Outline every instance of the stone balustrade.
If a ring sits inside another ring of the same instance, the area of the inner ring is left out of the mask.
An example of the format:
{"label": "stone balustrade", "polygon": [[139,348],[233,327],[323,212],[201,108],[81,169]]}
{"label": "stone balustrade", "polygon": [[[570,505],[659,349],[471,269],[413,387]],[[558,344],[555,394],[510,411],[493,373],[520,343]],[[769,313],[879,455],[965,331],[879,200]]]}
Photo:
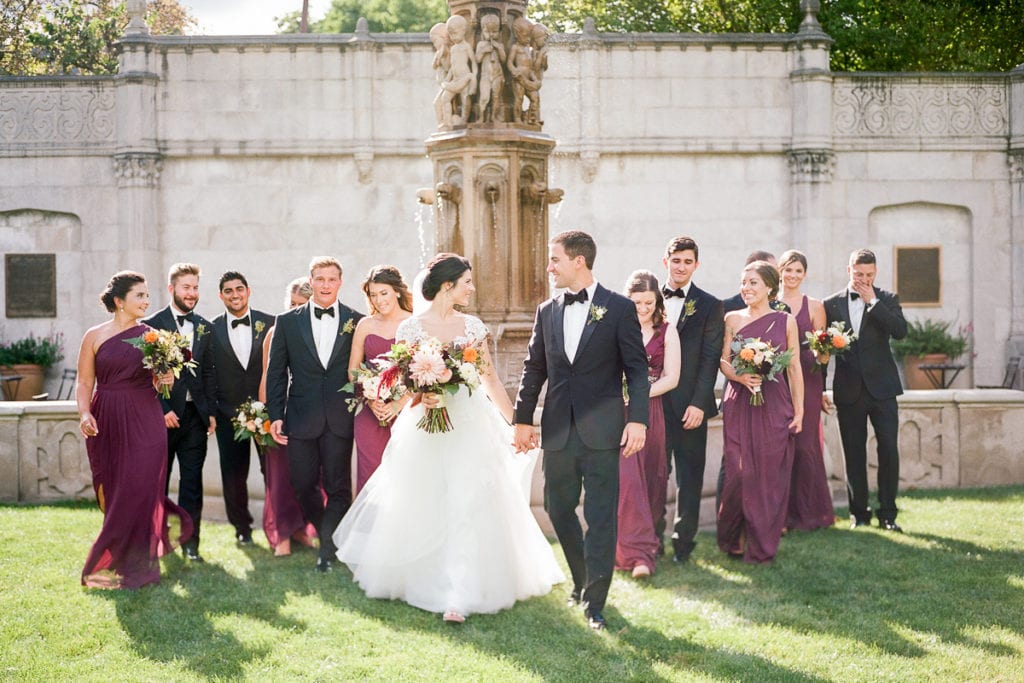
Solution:
{"label": "stone balustrade", "polygon": [[[900,400],[901,489],[976,487],[1024,483],[1024,455],[1018,445],[1024,441],[1024,392],[1009,390],[968,390],[908,391]],[[43,402],[0,402],[0,502],[44,503],[53,501],[94,498],[84,440],[79,434],[76,405],[68,400]],[[708,453],[701,518],[705,528],[713,525],[715,488],[721,462],[722,422],[718,417],[710,423]],[[846,504],[842,451],[835,416],[826,416],[824,423],[826,469],[837,506]],[[203,480],[207,498],[204,515],[211,519],[224,518],[216,441],[211,439]],[[542,507],[542,480],[539,461],[534,475],[531,504],[545,532],[551,531]],[[249,484],[254,516],[259,520],[264,489],[258,468],[253,466]],[[876,462],[869,446],[869,481],[874,482]],[[674,505],[676,487],[670,482],[670,511]]]}

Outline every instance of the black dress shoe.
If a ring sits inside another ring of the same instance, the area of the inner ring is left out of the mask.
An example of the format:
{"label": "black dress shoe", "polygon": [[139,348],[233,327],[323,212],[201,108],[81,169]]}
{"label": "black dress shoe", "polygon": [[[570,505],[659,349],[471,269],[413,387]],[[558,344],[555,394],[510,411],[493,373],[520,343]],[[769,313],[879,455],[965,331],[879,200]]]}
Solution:
{"label": "black dress shoe", "polygon": [[894,521],[890,520],[885,520],[879,519],[879,527],[884,530],[893,532],[902,533],[903,529]]}
{"label": "black dress shoe", "polygon": [[315,568],[317,572],[322,573],[326,573],[332,570],[333,564],[331,560],[327,558],[318,557]]}
{"label": "black dress shoe", "polygon": [[689,561],[690,557],[690,553],[675,552],[672,557],[672,561],[677,564],[683,564]]}
{"label": "black dress shoe", "polygon": [[855,529],[859,527],[865,527],[870,525],[869,521],[855,517],[850,517],[850,529]]}
{"label": "black dress shoe", "polygon": [[590,628],[597,630],[603,630],[607,627],[607,623],[601,612],[594,610],[596,611],[587,610],[586,614]]}
{"label": "black dress shoe", "polygon": [[251,530],[236,533],[236,540],[238,544],[243,545],[251,545],[253,542]]}
{"label": "black dress shoe", "polygon": [[183,548],[184,555],[187,560],[191,562],[197,563],[201,563],[205,562],[204,558],[200,555],[197,548],[189,547]]}
{"label": "black dress shoe", "polygon": [[582,600],[582,593],[581,589],[574,589],[571,593],[567,600],[567,606],[571,608],[580,605]]}

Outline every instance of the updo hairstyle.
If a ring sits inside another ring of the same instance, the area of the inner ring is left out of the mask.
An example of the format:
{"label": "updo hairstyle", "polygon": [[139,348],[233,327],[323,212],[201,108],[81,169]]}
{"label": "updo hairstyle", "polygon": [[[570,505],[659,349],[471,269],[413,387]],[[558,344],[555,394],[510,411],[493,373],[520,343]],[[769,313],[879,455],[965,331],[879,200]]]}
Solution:
{"label": "updo hairstyle", "polygon": [[469,260],[459,255],[451,253],[439,253],[427,264],[427,272],[422,284],[421,290],[422,294],[427,301],[433,301],[445,283],[455,283],[467,271],[472,269]]}
{"label": "updo hairstyle", "polygon": [[117,273],[110,279],[105,288],[101,293],[100,300],[108,312],[113,313],[118,309],[114,299],[125,300],[130,290],[137,284],[146,282],[145,277],[140,273],[133,271],[125,270]]}
{"label": "updo hairstyle", "polygon": [[780,280],[779,272],[774,265],[766,261],[757,260],[751,263],[744,268],[744,272],[753,270],[761,277],[763,281],[769,288],[768,297],[769,301],[776,298],[779,292]]}

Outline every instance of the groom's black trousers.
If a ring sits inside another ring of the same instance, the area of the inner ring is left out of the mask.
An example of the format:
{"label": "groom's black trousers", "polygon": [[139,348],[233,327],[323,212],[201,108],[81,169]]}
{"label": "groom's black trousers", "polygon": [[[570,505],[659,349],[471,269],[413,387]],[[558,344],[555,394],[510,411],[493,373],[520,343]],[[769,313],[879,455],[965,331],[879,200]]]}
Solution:
{"label": "groom's black trousers", "polygon": [[[317,529],[320,545],[319,555],[321,559],[335,560],[336,547],[333,540],[333,534],[352,502],[351,463],[353,441],[352,437],[341,437],[327,430],[315,439],[302,439],[289,436],[288,453],[291,483],[304,516]],[[327,498],[325,506],[323,498],[325,493]]]}
{"label": "groom's black trousers", "polygon": [[[582,598],[589,610],[601,612],[604,608],[614,568],[616,543],[619,476],[619,450],[593,450],[584,445],[573,422],[564,450],[545,450],[543,459],[545,507],[564,553],[573,579],[574,589],[582,589]],[[576,512],[580,500],[581,491],[585,491],[583,515],[588,527],[585,537]]]}

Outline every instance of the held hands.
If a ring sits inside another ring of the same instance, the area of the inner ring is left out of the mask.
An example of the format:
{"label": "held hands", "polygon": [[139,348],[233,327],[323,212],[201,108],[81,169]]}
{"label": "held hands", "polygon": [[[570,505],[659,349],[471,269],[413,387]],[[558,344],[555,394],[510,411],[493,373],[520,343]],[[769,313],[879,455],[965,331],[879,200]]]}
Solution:
{"label": "held hands", "polygon": [[822,395],[821,405],[821,409],[823,413],[827,414],[831,414],[833,411],[833,406],[830,400],[826,395]]}
{"label": "held hands", "polygon": [[86,413],[82,415],[80,423],[80,430],[84,438],[88,438],[92,436],[96,436],[98,433],[98,428],[95,420],[91,413]]}
{"label": "held hands", "polygon": [[283,420],[276,420],[271,423],[270,431],[271,436],[276,443],[280,445],[287,445],[288,441],[288,437],[282,434],[283,424]]}
{"label": "held hands", "polygon": [[513,445],[517,453],[523,453],[538,447],[538,440],[537,433],[532,425],[520,424],[515,424],[514,428]]}
{"label": "held hands", "polygon": [[179,418],[173,410],[168,412],[164,415],[165,425],[168,428],[180,428]]}
{"label": "held hands", "polygon": [[630,422],[626,424],[620,443],[623,457],[629,457],[640,451],[644,446],[646,439],[646,426],[641,423]]}

